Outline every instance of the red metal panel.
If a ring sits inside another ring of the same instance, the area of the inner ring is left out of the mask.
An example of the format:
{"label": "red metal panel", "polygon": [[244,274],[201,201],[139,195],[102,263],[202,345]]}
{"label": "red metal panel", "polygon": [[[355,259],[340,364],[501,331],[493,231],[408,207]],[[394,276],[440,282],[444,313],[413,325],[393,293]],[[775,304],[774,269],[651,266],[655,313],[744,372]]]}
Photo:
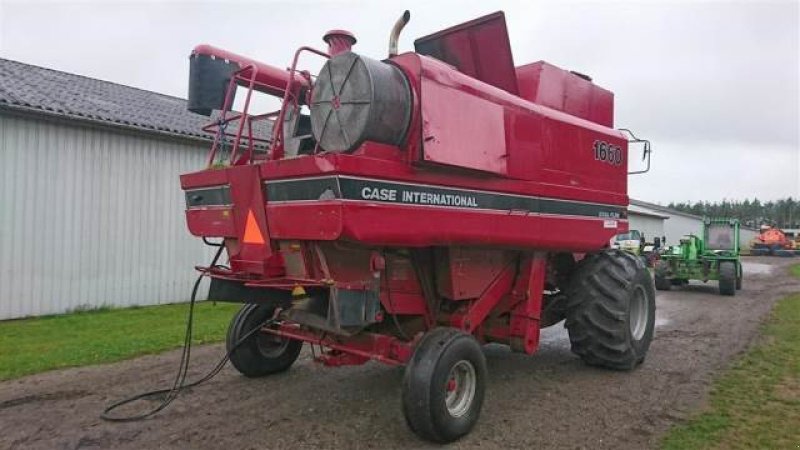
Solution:
{"label": "red metal panel", "polygon": [[[268,260],[273,254],[271,247],[270,235],[268,231],[261,184],[256,166],[236,166],[228,169],[230,182],[231,198],[236,207],[233,212],[239,240],[238,253],[231,255],[231,266],[234,271],[240,270],[263,274]],[[249,241],[243,237],[254,231],[252,227],[257,227],[257,231],[260,235],[263,242]]]}
{"label": "red metal panel", "polygon": [[518,67],[516,72],[519,83],[520,96],[535,103],[609,127],[613,127],[613,94],[609,91],[598,86],[585,78],[542,61]]}
{"label": "red metal panel", "polygon": [[612,127],[614,126],[614,94],[610,91],[596,87],[592,91],[592,95],[590,105],[590,113],[589,120],[605,126]]}
{"label": "red metal panel", "polygon": [[191,234],[200,237],[236,237],[236,230],[231,207],[216,208],[192,209],[186,211],[187,226]]}
{"label": "red metal panel", "polygon": [[569,73],[564,77],[564,104],[563,111],[568,113],[592,121],[590,105],[595,86],[589,81],[573,74]]}
{"label": "red metal panel", "polygon": [[275,239],[320,240],[334,240],[340,237],[342,229],[342,207],[341,202],[331,202],[296,203],[292,204],[272,203],[267,203],[267,221],[271,236]]}
{"label": "red metal panel", "polygon": [[517,94],[517,81],[505,19],[503,12],[497,12],[459,25],[458,25],[418,39],[414,42],[417,53],[434,57],[457,68],[460,72],[514,94]]}
{"label": "red metal panel", "polygon": [[449,208],[422,207],[399,205],[372,205],[354,202],[343,207],[342,238],[377,245],[393,245],[404,246],[477,245],[510,246],[520,248],[536,248],[571,251],[595,251],[605,247],[612,236],[627,227],[627,220],[616,220],[617,228],[605,228],[605,220],[594,218],[576,218],[560,216],[547,216],[466,210]]}
{"label": "red metal panel", "polygon": [[[515,178],[539,182],[539,187],[562,191],[559,197],[572,198],[573,193],[566,195],[563,190],[573,188],[601,191],[600,197],[607,198],[609,194],[625,194],[627,185],[627,140],[617,131],[557,110],[541,106],[453,71],[442,63],[426,57],[418,57],[420,65],[420,96],[422,105],[424,160],[486,171]],[[595,141],[602,141],[622,148],[623,160],[614,166],[596,159],[593,148]],[[452,176],[453,181],[471,179],[477,184],[486,185],[492,181],[462,176]],[[524,185],[516,184],[511,187],[512,192],[524,189]],[[397,64],[408,65],[408,57]],[[443,135],[447,140],[439,139]]]}
{"label": "red metal panel", "polygon": [[[535,179],[540,182],[559,186],[587,187],[598,192],[609,193],[616,192],[620,193],[627,192],[627,152],[628,145],[627,141],[615,136],[605,136],[594,134],[577,124],[562,120],[556,116],[563,113],[554,112],[554,115],[543,118],[542,151],[536,155],[538,168]],[[598,140],[620,148],[621,160],[616,164],[611,164],[595,159],[594,145]]]}
{"label": "red metal panel", "polygon": [[183,189],[187,189],[211,186],[223,185],[229,183],[227,178],[228,172],[225,170],[204,170],[185,174],[180,175],[181,187]]}
{"label": "red metal panel", "polygon": [[503,250],[459,247],[439,248],[436,254],[437,271],[436,275],[437,287],[439,294],[446,298],[453,300],[476,299],[486,290],[488,285],[508,264],[513,255]]}
{"label": "red metal panel", "polygon": [[[610,221],[600,218],[587,218],[480,210],[356,202],[329,202],[298,204],[271,204],[267,206],[270,234],[273,239],[287,240],[291,239],[328,240],[344,239],[370,245],[390,245],[415,247],[461,245],[469,246],[480,245],[507,246],[522,248],[537,248],[578,252],[594,251],[604,248],[615,234],[627,230],[627,220],[621,219]],[[607,229],[608,222],[613,222],[615,226]],[[310,220],[317,217],[325,219]]]}
{"label": "red metal panel", "polygon": [[544,162],[542,156],[545,149],[545,139],[544,119],[543,115],[520,113],[516,110],[506,110],[506,140],[508,144],[508,176],[520,180],[538,180]]}
{"label": "red metal panel", "polygon": [[434,81],[423,79],[422,88],[423,142],[425,161],[490,172],[502,175],[507,174],[507,157],[504,124],[504,111],[502,106],[471,95],[462,91],[441,85]]}
{"label": "red metal panel", "polygon": [[387,278],[385,288],[381,290],[380,299],[387,312],[391,314],[422,315],[427,314],[427,307],[414,269],[409,258],[387,254],[384,274]]}
{"label": "red metal panel", "polygon": [[390,290],[382,290],[380,300],[385,309],[388,314],[407,315],[425,315],[427,311],[424,297],[419,293],[413,293]]}
{"label": "red metal panel", "polygon": [[566,72],[552,65],[548,64],[543,61],[538,62],[518,67],[516,71],[519,83],[519,89],[521,97],[538,104],[561,111],[563,111],[564,91],[564,80]]}
{"label": "red metal panel", "polygon": [[[529,248],[541,247],[577,251],[592,251],[603,247],[611,236],[627,227],[627,222],[619,220],[616,229],[605,229],[603,219],[584,219],[517,214],[509,212],[487,211],[377,204],[362,202],[344,205],[341,201],[281,204],[267,203],[269,231],[275,239],[335,240],[341,237],[372,244],[414,245],[517,245]],[[464,174],[420,171],[401,162],[345,155],[328,155],[271,162],[256,166],[262,174],[277,178],[340,172],[381,174],[387,180],[435,183],[445,185],[594,201],[626,205],[624,169],[613,169],[590,159],[584,150],[561,147],[561,153],[572,158],[574,171],[540,170],[542,178],[562,182],[560,184],[468,176]],[[205,172],[215,178],[222,170]],[[254,178],[250,189],[258,189],[259,184]],[[557,163],[559,153],[554,151],[550,156]],[[568,128],[561,132],[569,136],[573,131]],[[582,184],[570,187],[570,182],[576,180]],[[246,205],[236,201],[237,210]],[[554,141],[558,139],[557,134],[547,138]],[[606,189],[588,189],[594,185]],[[559,228],[559,234],[547,231]],[[346,218],[342,209],[345,205],[347,209]],[[523,125],[522,115],[516,119]],[[429,223],[437,223],[437,227],[429,227]],[[199,180],[202,185],[214,184]],[[542,164],[540,153],[537,163]]]}

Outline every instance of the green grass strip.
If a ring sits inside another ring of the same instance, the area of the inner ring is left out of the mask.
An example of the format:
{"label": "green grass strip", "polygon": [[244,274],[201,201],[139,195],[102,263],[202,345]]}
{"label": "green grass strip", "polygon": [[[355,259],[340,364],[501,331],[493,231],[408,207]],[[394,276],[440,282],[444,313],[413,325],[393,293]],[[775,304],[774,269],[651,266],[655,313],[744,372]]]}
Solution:
{"label": "green grass strip", "polygon": [[790,267],[790,273],[794,276],[798,278],[800,278],[800,264],[796,264]]}
{"label": "green grass strip", "polygon": [[768,322],[763,326],[763,340],[734,363],[733,367],[722,375],[713,385],[708,409],[685,424],[673,428],[662,442],[663,449],[707,449],[800,448],[800,294],[796,294],[780,301],[774,309]]}
{"label": "green grass strip", "polygon": [[[183,343],[188,308],[187,304],[168,305],[87,311],[62,315],[23,319],[0,322],[0,381],[59,368],[114,362],[145,354],[152,354],[180,347]],[[240,305],[202,302],[196,305],[193,336],[195,343],[209,343],[223,340],[230,320]]]}

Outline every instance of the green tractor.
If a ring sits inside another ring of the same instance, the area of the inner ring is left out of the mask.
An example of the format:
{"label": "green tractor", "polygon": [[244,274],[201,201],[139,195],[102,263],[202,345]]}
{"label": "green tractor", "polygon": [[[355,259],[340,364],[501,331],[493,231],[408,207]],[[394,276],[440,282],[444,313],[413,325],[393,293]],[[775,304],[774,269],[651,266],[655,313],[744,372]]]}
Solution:
{"label": "green tractor", "polygon": [[735,219],[713,219],[705,218],[702,239],[694,235],[690,235],[681,240],[679,245],[667,248],[655,266],[655,287],[659,290],[668,290],[673,286],[687,285],[690,280],[701,280],[705,282],[718,279],[720,295],[733,296],[742,285],[742,267],[739,255],[739,221]]}

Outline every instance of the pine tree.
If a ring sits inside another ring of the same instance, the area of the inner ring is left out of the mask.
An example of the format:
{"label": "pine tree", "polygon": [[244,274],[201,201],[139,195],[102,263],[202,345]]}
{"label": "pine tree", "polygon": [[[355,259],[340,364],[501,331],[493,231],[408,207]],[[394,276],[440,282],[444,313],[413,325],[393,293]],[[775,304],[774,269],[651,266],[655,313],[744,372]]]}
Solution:
{"label": "pine tree", "polygon": [[788,196],[788,198],[773,201],[761,202],[758,198],[739,200],[732,200],[724,199],[719,202],[698,201],[694,202],[670,202],[667,207],[680,211],[700,216],[723,217],[731,217],[739,219],[743,225],[754,227],[758,227],[764,223],[782,228],[800,228],[800,201]]}

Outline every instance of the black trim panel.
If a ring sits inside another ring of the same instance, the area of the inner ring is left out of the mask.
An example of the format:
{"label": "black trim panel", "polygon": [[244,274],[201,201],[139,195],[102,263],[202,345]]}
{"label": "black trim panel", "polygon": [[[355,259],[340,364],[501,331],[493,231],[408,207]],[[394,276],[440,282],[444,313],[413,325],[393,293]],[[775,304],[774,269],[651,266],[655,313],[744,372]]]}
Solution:
{"label": "black trim panel", "polygon": [[185,194],[187,208],[197,207],[218,206],[225,206],[231,204],[230,188],[227,186],[220,186],[220,187],[196,189],[186,191]]}
{"label": "black trim panel", "polygon": [[443,207],[508,211],[517,211],[531,213],[593,217],[612,219],[623,219],[627,217],[627,209],[620,206],[501,193],[406,183],[390,182],[360,178],[340,176],[269,181],[264,184],[268,202],[287,202],[329,200],[336,199]]}
{"label": "black trim panel", "polygon": [[313,178],[269,182],[265,183],[266,187],[265,192],[267,201],[271,202],[325,200],[337,199],[342,197],[339,185],[339,178],[334,176],[329,177]]}

